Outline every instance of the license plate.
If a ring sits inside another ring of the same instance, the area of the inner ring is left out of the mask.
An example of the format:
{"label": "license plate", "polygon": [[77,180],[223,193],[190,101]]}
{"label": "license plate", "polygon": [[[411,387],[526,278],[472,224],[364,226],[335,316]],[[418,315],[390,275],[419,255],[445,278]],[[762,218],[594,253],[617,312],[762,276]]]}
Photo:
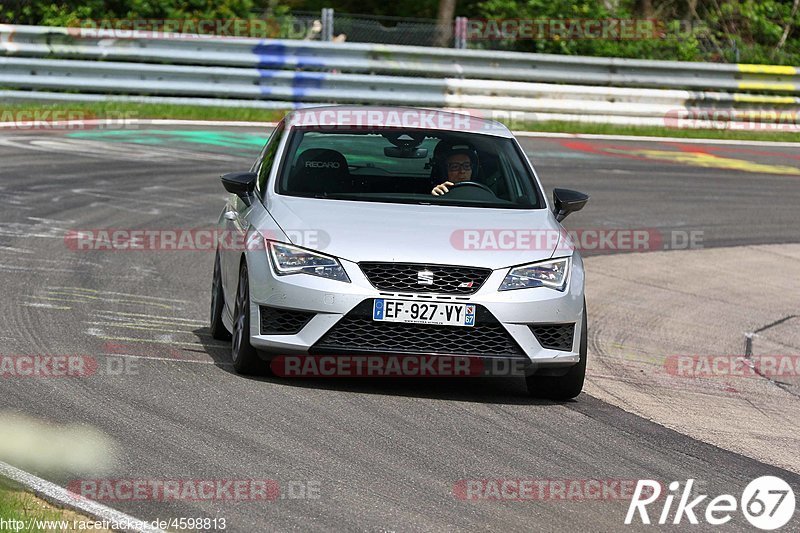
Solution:
{"label": "license plate", "polygon": [[380,299],[374,299],[373,310],[373,321],[396,322],[406,323],[425,324],[471,327],[475,325],[475,304],[455,304],[436,302],[423,302],[403,300]]}

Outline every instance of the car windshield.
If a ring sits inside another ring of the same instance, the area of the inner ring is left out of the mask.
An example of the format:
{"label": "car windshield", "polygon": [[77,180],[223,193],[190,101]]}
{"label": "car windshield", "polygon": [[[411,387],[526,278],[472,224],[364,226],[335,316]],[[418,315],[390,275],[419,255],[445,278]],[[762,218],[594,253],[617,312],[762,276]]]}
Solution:
{"label": "car windshield", "polygon": [[[289,141],[276,186],[276,192],[283,195],[360,201],[519,209],[542,209],[545,205],[535,181],[523,159],[524,155],[512,139],[479,134],[428,130],[404,130],[392,128],[371,128],[367,130],[325,130],[309,128],[295,128]],[[439,195],[433,195],[433,188],[444,183],[447,191]]]}

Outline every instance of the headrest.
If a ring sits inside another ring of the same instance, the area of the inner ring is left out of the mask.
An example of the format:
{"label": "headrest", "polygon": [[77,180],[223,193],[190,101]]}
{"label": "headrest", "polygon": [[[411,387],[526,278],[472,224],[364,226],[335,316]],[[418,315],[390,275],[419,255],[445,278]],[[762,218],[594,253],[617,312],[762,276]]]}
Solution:
{"label": "headrest", "polygon": [[349,168],[344,155],[335,150],[319,148],[306,149],[300,154],[293,170],[290,187],[293,190],[306,193],[346,192],[349,188],[348,182],[350,178]]}
{"label": "headrest", "polygon": [[296,173],[313,173],[322,172],[336,174],[340,175],[349,173],[347,162],[343,154],[335,150],[319,148],[308,149],[301,153],[296,164]]}

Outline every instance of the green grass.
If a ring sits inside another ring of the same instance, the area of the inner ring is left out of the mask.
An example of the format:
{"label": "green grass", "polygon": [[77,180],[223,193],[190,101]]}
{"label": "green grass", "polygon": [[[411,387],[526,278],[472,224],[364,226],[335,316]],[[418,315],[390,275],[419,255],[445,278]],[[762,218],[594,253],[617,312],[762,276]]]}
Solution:
{"label": "green grass", "polygon": [[[23,103],[6,105],[0,108],[0,119],[7,120],[16,111],[50,110],[77,113],[84,113],[90,117],[119,119],[123,117],[135,119],[169,119],[235,121],[272,122],[280,120],[287,111],[259,109],[239,107],[214,107],[175,105],[145,104],[121,102],[101,102],[103,103],[49,104]],[[530,131],[545,132],[670,137],[702,139],[757,140],[800,142],[800,136],[797,132],[763,131],[733,131],[717,129],[695,130],[662,127],[622,126],[576,122],[521,122],[512,120],[505,123],[514,131]]]}
{"label": "green grass", "polygon": [[76,114],[85,113],[87,117],[119,119],[125,117],[132,119],[170,119],[269,122],[279,121],[288,111],[262,109],[231,107],[216,107],[133,103],[121,102],[100,102],[96,103],[24,103],[4,105],[0,109],[0,117],[20,111],[26,112],[40,110],[64,111]]}
{"label": "green grass", "polygon": [[[0,532],[14,532],[37,533],[47,531],[61,531],[61,529],[44,529],[37,527],[35,521],[64,521],[68,522],[67,532],[80,531],[80,527],[73,527],[74,522],[80,522],[95,521],[69,510],[59,509],[40,499],[34,495],[19,488],[5,478],[0,478],[0,521],[4,522],[0,528]],[[20,521],[24,524],[21,529],[15,524],[13,528],[9,520]]]}
{"label": "green grass", "polygon": [[[44,508],[40,508],[34,505],[32,497],[26,493],[15,490],[0,480],[0,521],[4,522],[3,527],[0,527],[0,531],[10,531],[37,532],[42,530],[34,527],[28,527],[29,524],[32,525],[34,520],[64,520],[61,513]],[[11,527],[9,520],[20,521],[25,524],[20,530],[16,527]]]}

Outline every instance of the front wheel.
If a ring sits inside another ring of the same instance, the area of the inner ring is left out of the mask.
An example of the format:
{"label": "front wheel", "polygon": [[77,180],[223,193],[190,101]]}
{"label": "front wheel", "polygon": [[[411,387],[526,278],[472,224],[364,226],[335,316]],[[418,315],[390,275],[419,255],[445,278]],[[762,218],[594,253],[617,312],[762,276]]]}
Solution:
{"label": "front wheel", "polygon": [[221,276],[221,272],[219,251],[216,252],[212,283],[210,314],[210,329],[212,337],[217,340],[231,340],[231,335],[225,326],[222,319],[224,308],[224,293]]}
{"label": "front wheel", "polygon": [[584,303],[582,329],[579,352],[580,358],[579,362],[570,368],[564,376],[540,376],[534,375],[526,376],[526,383],[529,395],[538,398],[545,398],[555,400],[566,400],[574,398],[580,394],[585,380],[587,357],[587,316],[585,302]]}
{"label": "front wheel", "polygon": [[250,311],[249,288],[249,278],[246,264],[242,264],[239,277],[234,316],[231,355],[233,366],[237,373],[244,374],[255,374],[264,371],[264,366],[259,358],[256,349],[250,344]]}

